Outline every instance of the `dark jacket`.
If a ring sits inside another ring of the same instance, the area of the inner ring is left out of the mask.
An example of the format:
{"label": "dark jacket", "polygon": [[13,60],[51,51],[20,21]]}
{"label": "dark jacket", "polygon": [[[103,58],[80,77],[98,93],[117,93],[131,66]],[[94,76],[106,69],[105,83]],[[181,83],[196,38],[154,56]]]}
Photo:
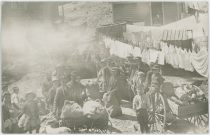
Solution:
{"label": "dark jacket", "polygon": [[66,100],[74,101],[81,105],[83,100],[83,94],[84,86],[77,82],[71,82],[66,85],[62,87],[62,86],[57,89],[56,92],[54,100],[53,111],[55,113],[59,116],[60,116],[65,99]]}
{"label": "dark jacket", "polygon": [[64,104],[65,99],[66,100],[69,100],[68,96],[69,97],[68,93],[69,94],[67,91],[68,91],[67,86],[63,86],[65,87],[59,87],[56,91],[56,92],[53,105],[53,112],[57,114],[59,117],[61,112],[61,111]]}

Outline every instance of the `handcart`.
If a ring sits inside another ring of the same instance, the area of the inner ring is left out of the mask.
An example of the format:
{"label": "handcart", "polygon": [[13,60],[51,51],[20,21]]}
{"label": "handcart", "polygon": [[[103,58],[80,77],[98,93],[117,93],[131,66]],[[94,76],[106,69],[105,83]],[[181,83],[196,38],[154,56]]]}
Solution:
{"label": "handcart", "polygon": [[75,118],[61,119],[59,125],[60,127],[65,126],[63,127],[67,127],[71,129],[72,133],[80,133],[84,131],[85,133],[89,132],[90,133],[111,133],[111,128],[109,127],[112,127],[111,120],[110,122],[109,117],[103,117],[96,119],[91,119],[84,116],[85,117]]}
{"label": "handcart", "polygon": [[[155,100],[153,109],[150,111],[149,112],[149,124],[150,130],[154,132],[158,132],[163,133],[168,125],[168,124],[172,123],[175,119],[183,119],[188,121],[192,123],[196,126],[200,127],[201,126],[208,126],[208,101],[203,101],[197,102],[194,104],[183,105],[183,106],[176,103],[171,99],[169,94],[168,93],[168,92],[173,90],[174,89],[172,83],[170,86],[169,83],[162,85],[169,85],[166,87],[161,87],[164,89],[162,89],[158,92],[156,92],[154,96]],[[199,89],[198,87],[193,85],[193,86],[195,89]]]}

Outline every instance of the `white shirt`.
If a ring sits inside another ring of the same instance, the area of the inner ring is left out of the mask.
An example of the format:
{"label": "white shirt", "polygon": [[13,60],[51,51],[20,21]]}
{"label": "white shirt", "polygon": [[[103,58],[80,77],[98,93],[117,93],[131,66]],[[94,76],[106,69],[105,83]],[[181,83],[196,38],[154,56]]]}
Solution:
{"label": "white shirt", "polygon": [[19,104],[19,95],[15,93],[14,92],[11,96],[11,103],[13,103],[17,105]]}
{"label": "white shirt", "polygon": [[149,99],[148,96],[147,97],[144,93],[143,95],[136,95],[133,100],[133,109],[136,110],[144,108],[142,109],[148,109],[150,105]]}

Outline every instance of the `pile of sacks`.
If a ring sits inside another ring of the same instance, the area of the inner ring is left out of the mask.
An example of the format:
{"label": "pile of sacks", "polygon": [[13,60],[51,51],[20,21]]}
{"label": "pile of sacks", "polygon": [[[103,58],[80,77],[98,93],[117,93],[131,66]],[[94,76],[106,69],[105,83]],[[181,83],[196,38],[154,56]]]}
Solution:
{"label": "pile of sacks", "polygon": [[68,101],[66,100],[62,109],[61,117],[62,121],[61,124],[62,126],[71,127],[83,127],[84,125],[88,125],[87,122],[89,122],[91,120],[92,122],[96,121],[101,120],[100,123],[108,123],[108,114],[106,110],[100,101],[101,100],[92,100],[86,101],[82,108],[80,105],[73,101]]}
{"label": "pile of sacks", "polygon": [[83,112],[81,106],[75,102],[74,101],[70,101],[66,100],[64,103],[64,105],[62,109],[61,118],[61,119],[72,118],[79,118],[83,116]]}
{"label": "pile of sacks", "polygon": [[168,82],[164,82],[164,83],[161,87],[162,92],[169,98],[175,102],[176,104],[183,105],[194,104],[198,102],[206,102],[208,99],[204,96],[206,95],[204,91],[199,87],[194,84],[181,84],[180,86],[174,87],[172,83]]}
{"label": "pile of sacks", "polygon": [[205,101],[205,95],[203,91],[197,87],[190,84],[186,84],[184,85],[183,85],[175,89],[175,94],[177,97],[181,102],[180,102],[182,105],[193,104],[199,101]]}
{"label": "pile of sacks", "polygon": [[92,100],[85,102],[83,108],[83,113],[86,117],[94,120],[97,119],[108,116],[106,109],[104,107],[100,101],[101,100],[97,100],[95,101]]}

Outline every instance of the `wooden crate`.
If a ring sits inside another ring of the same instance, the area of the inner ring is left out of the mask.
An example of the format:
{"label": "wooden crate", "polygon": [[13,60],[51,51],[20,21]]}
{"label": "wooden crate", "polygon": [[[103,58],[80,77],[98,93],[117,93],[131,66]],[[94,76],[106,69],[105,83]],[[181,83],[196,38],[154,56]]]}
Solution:
{"label": "wooden crate", "polygon": [[180,118],[187,118],[193,116],[207,114],[208,112],[208,102],[202,102],[194,104],[184,105],[186,106],[181,106],[172,101],[173,100],[167,99],[169,106],[171,109],[173,113],[174,114]]}

